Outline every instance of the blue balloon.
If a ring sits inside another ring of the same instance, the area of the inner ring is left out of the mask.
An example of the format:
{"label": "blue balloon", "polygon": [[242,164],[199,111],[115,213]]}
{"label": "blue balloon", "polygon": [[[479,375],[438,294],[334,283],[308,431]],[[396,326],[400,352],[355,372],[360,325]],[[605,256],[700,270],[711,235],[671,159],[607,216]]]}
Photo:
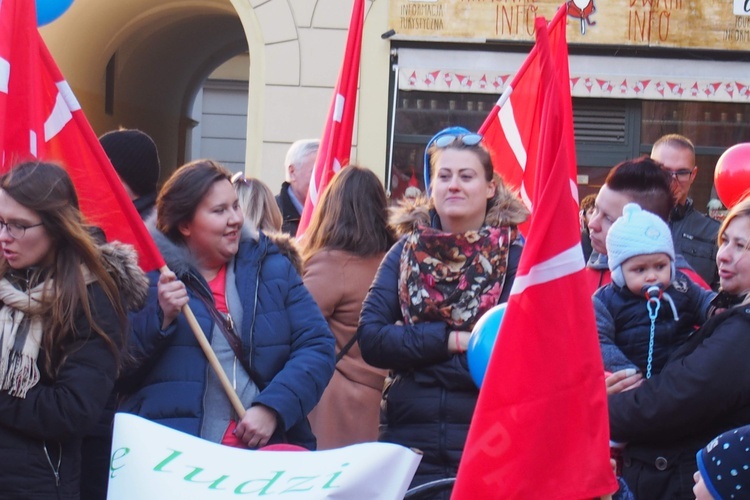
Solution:
{"label": "blue balloon", "polygon": [[50,23],[59,17],[70,7],[74,0],[36,0],[37,25],[42,26]]}
{"label": "blue balloon", "polygon": [[474,328],[470,337],[467,352],[467,357],[470,373],[477,387],[481,388],[483,381],[489,362],[491,354],[497,338],[499,329],[507,307],[507,303],[502,303],[490,309],[479,319]]}

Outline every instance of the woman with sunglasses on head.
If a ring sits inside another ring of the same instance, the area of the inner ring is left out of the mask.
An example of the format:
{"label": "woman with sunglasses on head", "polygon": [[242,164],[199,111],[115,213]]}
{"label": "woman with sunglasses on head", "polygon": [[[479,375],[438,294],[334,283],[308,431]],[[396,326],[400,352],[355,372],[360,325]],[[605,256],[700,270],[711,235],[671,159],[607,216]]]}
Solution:
{"label": "woman with sunglasses on head", "polygon": [[82,437],[90,433],[98,422],[112,391],[120,367],[127,321],[125,310],[139,307],[147,294],[147,280],[137,265],[137,258],[133,248],[117,244],[98,244],[91,235],[93,230],[84,224],[71,178],[61,167],[47,163],[30,162],[20,164],[0,178],[0,245],[3,255],[0,265],[0,444],[0,494],[3,498],[76,499],[80,498],[81,454]]}
{"label": "woman with sunglasses on head", "polygon": [[[327,324],[289,259],[271,238],[245,222],[228,170],[212,160],[196,160],[178,169],[164,185],[157,198],[155,227],[149,229],[171,272],[152,275],[151,292],[146,307],[133,317],[133,352],[139,367],[129,380],[131,393],[120,408],[205,440],[256,449],[268,444],[287,443],[315,450],[315,442],[307,418],[330,379],[334,366],[334,341]],[[246,413],[239,419],[181,310],[188,303],[243,405]]]}
{"label": "woman with sunglasses on head", "polygon": [[490,155],[479,136],[459,127],[440,132],[428,144],[426,158],[430,197],[403,206],[391,220],[401,238],[383,260],[363,306],[358,333],[363,357],[369,364],[392,371],[383,396],[380,440],[420,449],[424,454],[411,486],[455,476],[479,391],[468,372],[466,353],[471,330],[481,315],[508,297],[521,251],[517,226],[527,218],[528,212],[520,200],[503,185],[501,178],[494,173]]}

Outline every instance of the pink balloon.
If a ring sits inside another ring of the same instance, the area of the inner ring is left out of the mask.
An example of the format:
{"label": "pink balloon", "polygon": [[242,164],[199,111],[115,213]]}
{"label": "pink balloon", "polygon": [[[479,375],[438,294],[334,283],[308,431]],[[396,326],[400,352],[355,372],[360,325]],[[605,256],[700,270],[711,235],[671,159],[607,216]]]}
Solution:
{"label": "pink balloon", "polygon": [[714,176],[714,182],[718,196],[722,202],[727,208],[731,208],[748,194],[750,193],[750,143],[741,143],[731,147],[724,152],[719,159],[716,165]]}

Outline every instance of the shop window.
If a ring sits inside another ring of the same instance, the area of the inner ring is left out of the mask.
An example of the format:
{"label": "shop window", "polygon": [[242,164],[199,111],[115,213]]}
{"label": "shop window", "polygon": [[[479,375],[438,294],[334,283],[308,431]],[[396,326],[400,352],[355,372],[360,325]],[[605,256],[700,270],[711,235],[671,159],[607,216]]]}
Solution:
{"label": "shop window", "polygon": [[713,178],[715,166],[720,156],[728,147],[741,142],[750,142],[750,104],[722,102],[641,101],[643,119],[640,136],[641,153],[646,154],[650,153],[652,143],[665,134],[676,133],[686,136],[695,144],[698,174],[692,186],[690,194],[698,210],[705,213],[709,200],[716,197],[713,187]]}
{"label": "shop window", "polygon": [[638,137],[640,122],[640,108],[637,101],[623,100],[589,99],[578,98],[573,100],[574,130],[578,168],[579,197],[582,198],[589,194],[596,194],[603,183],[610,168],[623,160],[638,156],[640,144]]}
{"label": "shop window", "polygon": [[[742,142],[750,142],[750,104],[702,102],[662,101],[644,101],[625,99],[597,99],[573,98],[573,108],[580,197],[598,192],[610,168],[623,160],[650,153],[653,142],[666,133],[681,133],[696,143],[696,160],[699,171],[691,193],[698,209],[705,212],[707,203],[712,197],[714,168],[719,156],[731,145]],[[478,130],[499,96],[490,94],[448,93],[413,91],[401,91],[397,96],[392,168],[388,185],[392,200],[399,200],[410,186],[424,190],[423,163],[425,145],[436,132],[448,126],[463,126],[471,130]]]}
{"label": "shop window", "polygon": [[642,144],[649,145],[664,134],[677,133],[690,138],[697,148],[718,148],[724,150],[732,145],[750,140],[750,128],[748,124],[750,117],[750,105],[733,103],[662,101],[642,101],[643,121],[640,140]]}

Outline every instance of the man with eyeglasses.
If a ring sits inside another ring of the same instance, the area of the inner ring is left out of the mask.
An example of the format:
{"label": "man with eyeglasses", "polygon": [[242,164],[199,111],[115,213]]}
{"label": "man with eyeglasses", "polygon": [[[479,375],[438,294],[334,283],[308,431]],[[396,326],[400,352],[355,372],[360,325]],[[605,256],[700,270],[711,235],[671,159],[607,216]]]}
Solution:
{"label": "man with eyeglasses", "polygon": [[669,222],[676,252],[683,255],[693,269],[715,290],[718,286],[718,272],[716,264],[717,235],[720,224],[715,220],[695,210],[693,200],[688,197],[690,188],[696,177],[698,168],[695,164],[695,149],[693,143],[687,138],[678,134],[670,134],[661,137],[654,143],[651,154],[651,158],[662,164],[662,168],[671,175],[671,185],[675,198],[675,205],[670,214]]}

